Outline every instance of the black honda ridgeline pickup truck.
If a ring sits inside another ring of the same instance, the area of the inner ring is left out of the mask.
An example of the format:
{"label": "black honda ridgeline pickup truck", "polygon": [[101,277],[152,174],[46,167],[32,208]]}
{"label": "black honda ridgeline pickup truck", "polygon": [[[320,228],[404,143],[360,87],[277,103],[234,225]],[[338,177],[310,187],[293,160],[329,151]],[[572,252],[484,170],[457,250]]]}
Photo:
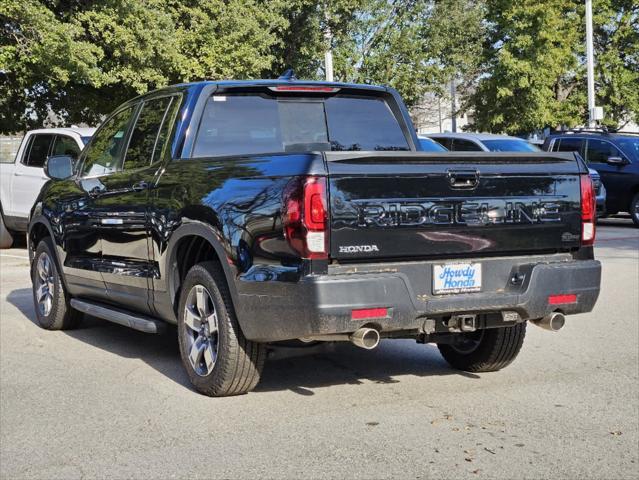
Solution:
{"label": "black honda ridgeline pickup truck", "polygon": [[374,349],[382,338],[436,342],[444,358],[455,368],[475,372],[497,371],[513,361],[522,347],[527,321],[551,330],[562,328],[565,315],[592,311],[600,290],[600,263],[594,259],[595,207],[591,180],[581,158],[573,153],[423,153],[403,101],[393,89],[375,86],[301,81],[284,78],[275,80],[202,82],[167,87],[126,102],[104,121],[76,162],[68,156],[49,157],[46,170],[50,177],[33,208],[28,236],[35,307],[40,326],[52,330],[72,327],[83,313],[153,334],[176,323],[182,362],[196,390],[214,397],[248,392],[258,384],[268,343],[293,340],[304,342],[347,341],[366,349]]}

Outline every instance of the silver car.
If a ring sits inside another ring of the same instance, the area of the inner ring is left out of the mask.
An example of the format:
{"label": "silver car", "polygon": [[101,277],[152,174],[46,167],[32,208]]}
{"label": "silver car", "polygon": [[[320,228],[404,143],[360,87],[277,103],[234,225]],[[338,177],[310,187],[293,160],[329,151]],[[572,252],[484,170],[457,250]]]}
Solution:
{"label": "silver car", "polygon": [[[446,148],[451,151],[473,151],[496,152],[538,152],[542,150],[537,146],[521,138],[505,135],[482,133],[437,133],[426,135],[430,138],[436,141]],[[597,171],[593,169],[589,168],[589,172],[594,184],[596,195],[597,213],[602,216],[605,211],[606,191],[604,186]]]}

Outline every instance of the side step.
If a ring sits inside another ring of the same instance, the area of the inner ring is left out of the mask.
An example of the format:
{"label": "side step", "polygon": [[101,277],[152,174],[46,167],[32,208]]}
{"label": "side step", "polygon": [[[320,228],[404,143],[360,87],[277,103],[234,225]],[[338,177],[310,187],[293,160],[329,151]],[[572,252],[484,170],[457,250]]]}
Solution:
{"label": "side step", "polygon": [[118,308],[98,303],[85,300],[71,299],[70,303],[73,308],[84,313],[124,326],[147,333],[160,333],[165,330],[166,326],[165,322],[143,315],[126,311]]}

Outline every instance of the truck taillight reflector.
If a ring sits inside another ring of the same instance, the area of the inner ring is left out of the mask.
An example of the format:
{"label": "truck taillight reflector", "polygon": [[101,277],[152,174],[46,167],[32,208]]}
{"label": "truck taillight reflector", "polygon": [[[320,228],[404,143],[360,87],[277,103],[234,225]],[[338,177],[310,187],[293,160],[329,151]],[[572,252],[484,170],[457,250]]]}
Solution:
{"label": "truck taillight reflector", "polygon": [[388,316],[388,308],[371,308],[367,309],[358,309],[352,310],[351,319],[354,320],[358,320],[374,318],[384,318]]}
{"label": "truck taillight reflector", "polygon": [[577,302],[577,294],[558,294],[556,295],[550,295],[548,298],[548,304],[552,305],[569,304],[573,304]]}
{"label": "truck taillight reflector", "polygon": [[596,226],[595,228],[596,216],[596,201],[593,183],[591,178],[588,174],[580,176],[581,200],[582,234],[582,245],[586,246],[593,245],[595,240]]}
{"label": "truck taillight reflector", "polygon": [[328,220],[326,179],[322,177],[309,177],[294,178],[286,187],[283,198],[283,220],[285,236],[289,244],[302,258],[317,259],[328,259],[328,235],[327,226]]}

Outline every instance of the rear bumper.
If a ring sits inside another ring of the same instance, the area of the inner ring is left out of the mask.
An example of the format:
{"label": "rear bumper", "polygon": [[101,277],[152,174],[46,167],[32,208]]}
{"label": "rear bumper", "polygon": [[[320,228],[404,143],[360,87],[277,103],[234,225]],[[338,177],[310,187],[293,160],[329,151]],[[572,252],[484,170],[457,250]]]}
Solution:
{"label": "rear bumper", "polygon": [[[599,294],[601,273],[600,261],[592,260],[573,260],[568,254],[542,257],[514,257],[471,260],[481,262],[483,267],[483,292],[477,293],[436,296],[432,294],[431,279],[433,265],[445,262],[407,262],[383,264],[332,267],[329,275],[301,277],[300,281],[292,282],[267,280],[274,277],[264,276],[264,281],[240,281],[238,286],[239,302],[236,309],[244,334],[248,339],[265,342],[291,339],[323,334],[352,332],[363,325],[373,323],[384,332],[411,330],[423,331],[426,319],[437,319],[460,313],[495,313],[503,311],[516,311],[522,319],[536,319],[558,310],[567,315],[592,311]],[[388,317],[366,320],[351,320],[352,309],[384,307],[389,309]],[[548,296],[558,294],[576,294],[576,303],[561,305],[548,305]]]}

